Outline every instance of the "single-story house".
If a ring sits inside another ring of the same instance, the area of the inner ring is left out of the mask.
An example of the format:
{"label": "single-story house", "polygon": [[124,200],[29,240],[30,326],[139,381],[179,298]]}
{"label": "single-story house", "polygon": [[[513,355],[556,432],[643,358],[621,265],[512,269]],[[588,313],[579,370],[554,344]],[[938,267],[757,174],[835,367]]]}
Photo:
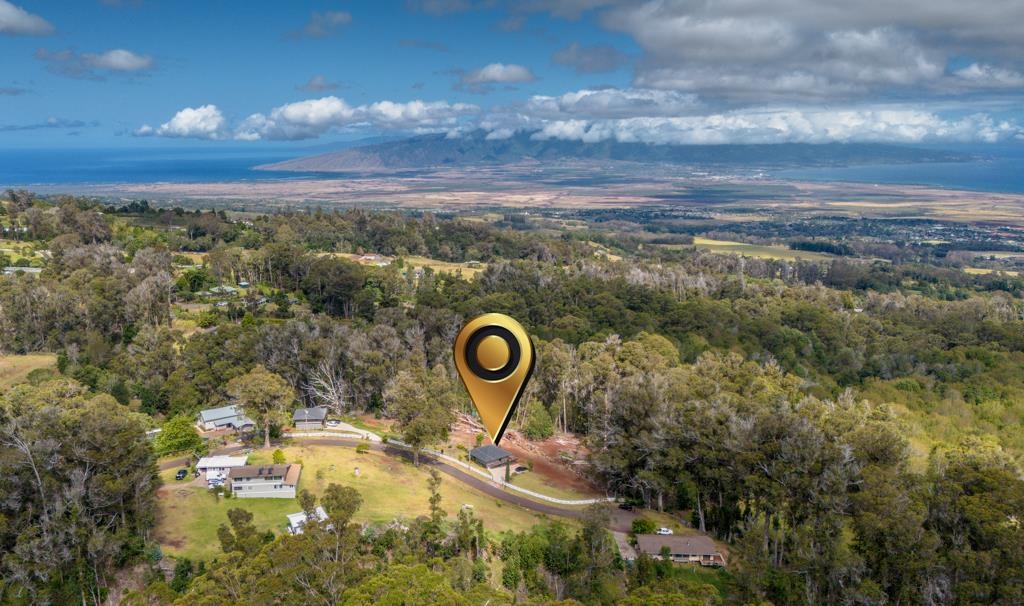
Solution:
{"label": "single-story house", "polygon": [[642,534],[636,536],[638,551],[652,557],[661,557],[663,547],[667,547],[669,551],[669,559],[678,563],[693,563],[705,566],[725,566],[726,560],[722,552],[709,537],[701,535],[693,535],[689,536],[673,535]]}
{"label": "single-story house", "polygon": [[196,470],[201,473],[205,473],[207,481],[225,477],[231,469],[245,466],[247,462],[247,456],[231,456],[220,455],[200,458],[196,465]]}
{"label": "single-story house", "polygon": [[296,464],[282,464],[280,465],[250,465],[232,468],[228,473],[228,486],[236,498],[295,498],[302,465]]}
{"label": "single-story house", "polygon": [[[292,534],[302,534],[303,530],[303,526],[307,523],[309,517],[306,512],[297,512],[299,513],[287,514],[289,532]],[[322,506],[317,506],[315,510],[315,516],[321,523],[328,519],[327,513]]]}
{"label": "single-story house", "polygon": [[493,444],[478,447],[471,450],[469,454],[472,460],[488,468],[494,468],[514,461],[515,457],[509,452]]}
{"label": "single-story house", "polygon": [[237,289],[233,287],[220,285],[222,286],[217,286],[210,289],[210,293],[215,296],[233,296],[237,294]]}
{"label": "single-story house", "polygon": [[235,405],[204,410],[199,413],[197,421],[197,426],[204,431],[209,431],[219,429],[233,429],[238,431],[255,427],[255,423],[250,419],[239,411]]}
{"label": "single-story house", "polygon": [[296,429],[301,430],[319,430],[324,428],[328,410],[324,407],[313,407],[311,408],[303,408],[295,410],[293,414],[293,423]]}

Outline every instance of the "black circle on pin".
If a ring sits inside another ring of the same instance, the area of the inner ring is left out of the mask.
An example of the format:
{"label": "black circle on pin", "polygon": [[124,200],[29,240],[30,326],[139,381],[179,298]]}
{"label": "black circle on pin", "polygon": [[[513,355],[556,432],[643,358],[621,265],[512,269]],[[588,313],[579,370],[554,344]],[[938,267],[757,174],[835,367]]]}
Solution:
{"label": "black circle on pin", "polygon": [[[466,360],[470,370],[480,378],[489,381],[495,381],[504,379],[511,375],[521,361],[521,350],[519,342],[511,331],[501,326],[492,325],[480,328],[469,337],[466,348]],[[479,362],[477,355],[477,349],[481,342],[488,336],[496,336],[505,341],[509,348],[509,359],[503,367],[494,371],[484,368]]]}

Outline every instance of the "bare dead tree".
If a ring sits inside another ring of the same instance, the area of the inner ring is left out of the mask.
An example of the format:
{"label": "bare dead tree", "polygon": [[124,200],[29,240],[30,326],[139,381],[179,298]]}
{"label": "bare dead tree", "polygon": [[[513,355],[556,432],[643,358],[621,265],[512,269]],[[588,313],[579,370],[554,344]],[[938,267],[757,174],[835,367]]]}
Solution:
{"label": "bare dead tree", "polygon": [[337,361],[337,357],[329,355],[320,361],[316,369],[311,372],[303,388],[309,399],[326,408],[338,414],[347,411],[350,399],[348,386],[343,376],[343,372]]}

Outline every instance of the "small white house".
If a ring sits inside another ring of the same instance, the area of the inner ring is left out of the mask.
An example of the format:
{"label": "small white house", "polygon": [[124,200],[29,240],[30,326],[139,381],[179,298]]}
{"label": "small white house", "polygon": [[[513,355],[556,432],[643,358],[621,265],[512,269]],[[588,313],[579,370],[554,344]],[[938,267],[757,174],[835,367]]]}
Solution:
{"label": "small white house", "polygon": [[228,473],[231,469],[245,466],[247,462],[247,456],[241,456],[235,457],[231,456],[219,455],[201,458],[196,465],[196,469],[201,473],[205,473],[207,481],[226,477]]}
{"label": "small white house", "polygon": [[[303,526],[307,523],[308,519],[306,512],[297,512],[299,513],[287,514],[289,532],[292,534],[302,534],[303,530]],[[315,516],[321,523],[328,519],[327,513],[322,506],[317,506],[315,510]]]}

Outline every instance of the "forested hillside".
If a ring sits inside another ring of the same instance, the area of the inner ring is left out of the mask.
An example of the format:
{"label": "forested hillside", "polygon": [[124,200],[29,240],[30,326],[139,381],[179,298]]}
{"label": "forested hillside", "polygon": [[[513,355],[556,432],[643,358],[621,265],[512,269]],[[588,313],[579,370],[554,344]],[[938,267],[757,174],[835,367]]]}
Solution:
{"label": "forested hillside", "polygon": [[[611,494],[685,519],[731,546],[731,565],[719,588],[646,560],[624,568],[596,510],[576,530],[549,523],[524,534],[488,540],[465,511],[450,521],[432,501],[432,515],[403,527],[360,530],[348,522],[355,504],[339,493],[328,505],[333,525],[299,537],[265,538],[237,513],[220,535],[225,557],[133,597],[136,603],[371,603],[386,591],[416,583],[410,603],[504,603],[575,598],[585,603],[1008,604],[1024,602],[1024,331],[1023,280],[1005,275],[946,278],[936,267],[878,262],[761,260],[696,251],[645,247],[588,226],[584,231],[526,230],[445,216],[356,211],[243,216],[153,208],[141,202],[117,208],[78,198],[42,198],[11,191],[0,217],[9,234],[4,246],[42,271],[0,276],[0,354],[56,353],[57,370],[39,370],[0,397],[0,502],[0,603],[99,601],[119,568],[148,561],[154,455],[142,432],[233,400],[229,384],[259,368],[277,376],[301,402],[401,418],[415,385],[430,393],[418,413],[472,412],[451,361],[451,341],[465,320],[482,312],[502,312],[519,319],[535,338],[539,361],[513,426],[535,440],[568,431],[581,438],[590,452],[585,473]],[[449,263],[474,262],[480,273],[439,271],[407,261],[416,256]],[[443,444],[448,425],[411,438]],[[366,253],[394,258],[387,266],[350,260]],[[210,290],[227,285],[241,292],[222,301]],[[594,241],[616,254],[594,255]],[[49,549],[61,557],[35,563]]]}

